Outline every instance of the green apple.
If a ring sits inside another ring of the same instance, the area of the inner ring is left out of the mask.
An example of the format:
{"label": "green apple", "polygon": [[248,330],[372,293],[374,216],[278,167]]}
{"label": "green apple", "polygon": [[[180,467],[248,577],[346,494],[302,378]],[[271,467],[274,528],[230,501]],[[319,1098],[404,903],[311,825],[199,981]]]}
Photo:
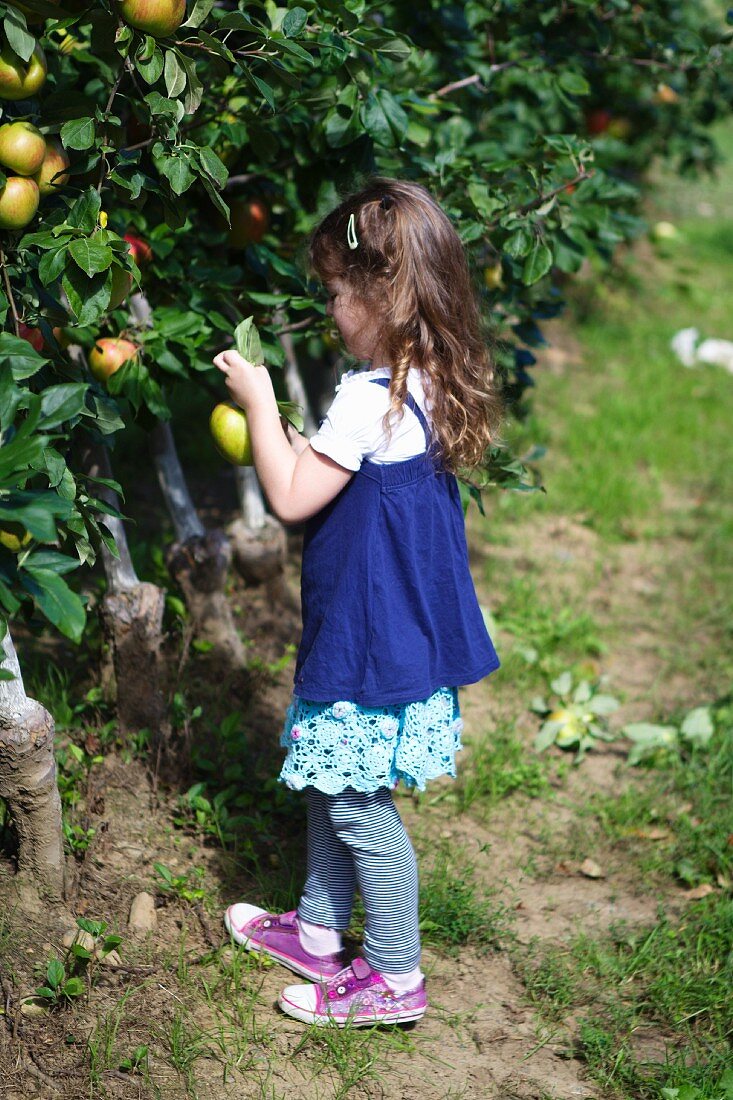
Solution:
{"label": "green apple", "polygon": [[0,543],[12,552],[17,553],[24,547],[28,545],[32,538],[31,533],[23,529],[20,524],[15,524],[16,529],[24,533],[20,535],[16,534],[11,530],[6,528],[0,528]]}
{"label": "green apple", "polygon": [[18,100],[31,97],[42,87],[46,79],[47,67],[44,53],[40,46],[36,45],[29,61],[25,63],[6,43],[0,51],[0,99],[11,100]]}
{"label": "green apple", "polygon": [[246,416],[243,410],[232,403],[220,403],[213,409],[209,421],[210,430],[217,449],[223,458],[234,465],[249,466],[253,464],[251,441]]}
{"label": "green apple", "polygon": [[96,379],[103,383],[125,363],[135,357],[139,350],[137,345],[124,338],[105,338],[96,339],[95,346],[88,358],[89,365],[91,372]]}
{"label": "green apple", "polygon": [[167,37],[177,30],[185,18],[186,10],[185,0],[122,0],[120,7],[120,13],[123,19],[132,27],[154,37]]}
{"label": "green apple", "polygon": [[40,193],[37,183],[33,179],[21,176],[9,176],[5,184],[0,190],[0,229],[20,229],[25,227],[35,215],[40,201]]}
{"label": "green apple", "polygon": [[651,235],[655,241],[663,241],[674,240],[679,237],[679,232],[676,226],[672,223],[668,221],[659,221],[652,226]]}
{"label": "green apple", "polygon": [[0,164],[21,176],[32,176],[42,167],[46,151],[46,142],[40,131],[32,124],[26,121],[15,121],[0,126]]}

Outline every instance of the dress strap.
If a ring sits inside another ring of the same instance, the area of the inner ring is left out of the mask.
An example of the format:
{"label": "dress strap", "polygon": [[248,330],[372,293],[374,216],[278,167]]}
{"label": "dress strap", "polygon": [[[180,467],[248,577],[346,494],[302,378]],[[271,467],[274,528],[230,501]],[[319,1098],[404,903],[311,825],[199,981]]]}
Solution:
{"label": "dress strap", "polygon": [[[432,442],[432,434],[426,418],[413,396],[408,391],[405,402],[415,415],[423,430],[426,440],[426,449],[429,450]],[[369,380],[374,384],[379,385],[386,389],[389,389],[390,380],[386,378],[377,378]]]}

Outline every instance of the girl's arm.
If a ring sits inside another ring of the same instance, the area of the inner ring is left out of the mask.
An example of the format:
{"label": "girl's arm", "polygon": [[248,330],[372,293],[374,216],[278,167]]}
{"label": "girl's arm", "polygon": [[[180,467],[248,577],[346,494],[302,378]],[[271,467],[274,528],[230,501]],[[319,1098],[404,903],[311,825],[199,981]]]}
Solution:
{"label": "girl's arm", "polygon": [[[292,446],[282,429],[280,417],[269,373],[264,367],[255,367],[234,350],[221,353],[215,357],[214,363],[225,375],[227,388],[232,399],[245,410],[251,439],[254,464],[263,489],[274,513],[285,524],[299,523],[317,513],[339,493],[353,476],[353,472],[313,450],[303,437],[297,437]],[[306,445],[296,454],[301,439]]]}

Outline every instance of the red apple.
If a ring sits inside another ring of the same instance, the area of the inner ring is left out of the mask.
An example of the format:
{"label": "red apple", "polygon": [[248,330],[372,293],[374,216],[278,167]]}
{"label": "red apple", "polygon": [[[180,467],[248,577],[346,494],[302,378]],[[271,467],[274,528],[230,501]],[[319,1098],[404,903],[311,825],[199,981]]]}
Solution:
{"label": "red apple", "polygon": [[0,191],[0,229],[20,229],[24,227],[32,220],[38,208],[40,197],[39,189],[35,180],[26,177],[16,176],[9,176]]}
{"label": "red apple", "polygon": [[46,145],[44,137],[36,127],[27,121],[15,121],[0,126],[0,164],[17,174],[24,176],[31,176],[39,170],[44,160]]}
{"label": "red apple", "polygon": [[129,233],[124,235],[124,239],[130,246],[129,250],[138,266],[149,263],[153,258],[153,253],[151,247],[146,241],[134,234]]}
{"label": "red apple", "polygon": [[39,328],[31,327],[21,322],[19,325],[19,336],[27,341],[36,351],[41,352],[44,345],[44,338]]}
{"label": "red apple", "polygon": [[70,165],[70,160],[59,141],[47,139],[45,145],[45,154],[44,159],[39,169],[34,176],[42,196],[52,193],[68,181],[68,169]]}
{"label": "red apple", "polygon": [[89,355],[88,360],[91,372],[98,381],[104,382],[126,362],[134,358],[138,352],[138,346],[125,338],[99,338],[95,343],[95,347]]}
{"label": "red apple", "polygon": [[185,0],[123,0],[120,4],[120,13],[123,19],[132,27],[154,37],[166,37],[172,34],[182,23],[186,14],[186,5]]}
{"label": "red apple", "polygon": [[40,46],[36,45],[29,61],[25,62],[14,53],[7,42],[0,51],[0,99],[11,100],[18,100],[31,97],[42,87],[46,79],[47,67],[44,53]]}
{"label": "red apple", "polygon": [[612,118],[612,114],[608,109],[596,108],[586,112],[585,118],[587,133],[592,136],[600,134],[607,130]]}
{"label": "red apple", "polygon": [[269,226],[269,211],[267,206],[262,200],[256,199],[248,200],[234,199],[230,205],[231,225],[228,244],[235,248],[243,248],[252,242],[256,243],[262,240]]}

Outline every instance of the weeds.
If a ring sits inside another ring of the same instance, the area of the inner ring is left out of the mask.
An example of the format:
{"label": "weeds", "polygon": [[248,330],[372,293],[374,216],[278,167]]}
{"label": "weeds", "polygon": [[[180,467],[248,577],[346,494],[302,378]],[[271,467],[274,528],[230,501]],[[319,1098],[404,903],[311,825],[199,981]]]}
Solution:
{"label": "weeds", "polygon": [[512,914],[508,906],[498,900],[498,890],[490,890],[479,886],[475,879],[475,873],[468,860],[443,846],[421,865],[420,884],[420,929],[425,941],[454,952],[461,945],[470,944],[479,948],[497,948],[510,934]]}

